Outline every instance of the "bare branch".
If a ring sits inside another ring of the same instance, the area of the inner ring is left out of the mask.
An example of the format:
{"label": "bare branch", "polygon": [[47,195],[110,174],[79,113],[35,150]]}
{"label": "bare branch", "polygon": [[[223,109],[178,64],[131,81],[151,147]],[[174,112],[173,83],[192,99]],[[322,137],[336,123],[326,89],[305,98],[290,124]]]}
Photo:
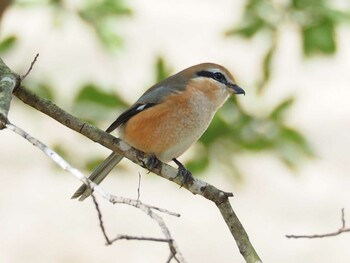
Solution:
{"label": "bare branch", "polygon": [[346,226],[344,208],[342,208],[341,211],[341,229],[340,227],[337,231],[324,234],[303,235],[286,235],[287,238],[292,238],[296,239],[301,238],[309,238],[307,239],[321,238],[337,236],[341,234],[346,232],[350,232],[350,228],[346,228]]}
{"label": "bare branch", "polygon": [[182,216],[180,214],[172,212],[166,209],[164,209],[157,207],[148,205],[149,208],[153,210],[157,210],[157,211],[173,216],[178,217]]}
{"label": "bare branch", "polygon": [[[161,239],[162,242],[168,242],[169,247],[170,251],[170,257],[168,258],[175,258],[176,255],[178,257],[175,259],[182,263],[186,262],[182,255],[178,249],[176,243],[173,239],[169,230],[164,221],[162,217],[161,217],[153,211],[153,207],[148,206],[139,201],[131,200],[129,201],[132,201],[127,204],[138,208],[157,222],[163,233],[165,237],[165,239]],[[112,197],[111,202],[114,203],[120,203],[120,200],[116,198]],[[111,241],[114,242],[113,240],[119,240],[120,235],[114,239]],[[166,210],[161,211],[165,213]],[[159,238],[157,241],[161,242],[160,241]],[[157,210],[160,211],[159,207]],[[147,239],[151,241],[149,238]]]}
{"label": "bare branch", "polygon": [[172,241],[173,240],[170,240],[162,238],[144,237],[133,236],[127,235],[119,235],[112,239],[111,239],[109,244],[111,244],[119,240],[130,240],[147,241],[163,242],[168,243]]}
{"label": "bare branch", "polygon": [[141,174],[139,171],[138,176],[138,186],[137,191],[138,195],[137,196],[137,200],[140,200],[140,192],[141,178]]}
{"label": "bare branch", "polygon": [[3,61],[0,57],[0,129],[3,129],[8,121],[7,117],[10,108],[10,104],[12,99],[12,93],[15,89],[17,87],[20,85],[20,79],[18,75],[11,71]]}
{"label": "bare branch", "polygon": [[105,230],[104,223],[102,218],[102,214],[99,207],[98,203],[95,196],[93,192],[92,191],[91,195],[93,202],[95,206],[96,210],[98,214],[99,223],[100,227],[105,239],[106,239],[106,244],[109,245],[113,243],[109,240],[109,239]]}
{"label": "bare branch", "polygon": [[22,82],[29,74],[33,68],[33,67],[36,62],[39,55],[39,53],[37,53],[33,61],[32,61],[30,66],[27,72],[22,76],[21,77]]}
{"label": "bare branch", "polygon": [[344,229],[346,224],[345,219],[345,211],[343,207],[341,210],[341,217],[342,227],[340,228]]}

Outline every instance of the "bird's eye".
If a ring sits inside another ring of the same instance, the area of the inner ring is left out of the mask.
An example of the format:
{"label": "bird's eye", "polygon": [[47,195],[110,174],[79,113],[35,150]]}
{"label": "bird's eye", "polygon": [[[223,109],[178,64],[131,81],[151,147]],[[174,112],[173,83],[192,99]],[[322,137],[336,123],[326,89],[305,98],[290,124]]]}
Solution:
{"label": "bird's eye", "polygon": [[214,79],[220,82],[225,82],[226,80],[225,76],[221,73],[219,72],[217,72],[213,74]]}

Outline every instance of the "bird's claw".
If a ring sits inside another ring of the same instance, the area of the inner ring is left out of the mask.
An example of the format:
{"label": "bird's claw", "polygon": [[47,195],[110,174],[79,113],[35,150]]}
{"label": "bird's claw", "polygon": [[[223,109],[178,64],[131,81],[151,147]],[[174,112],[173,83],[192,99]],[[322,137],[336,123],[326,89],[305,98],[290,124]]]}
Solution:
{"label": "bird's claw", "polygon": [[173,161],[178,165],[178,172],[175,178],[179,176],[183,177],[182,178],[181,185],[180,187],[191,182],[193,182],[194,179],[191,172],[185,168],[183,164],[176,159],[174,157]]}
{"label": "bird's claw", "polygon": [[186,184],[193,181],[194,179],[191,172],[184,167],[179,167],[178,172],[176,177],[178,176],[182,176],[181,187]]}
{"label": "bird's claw", "polygon": [[152,154],[148,159],[147,166],[150,170],[154,169],[155,168],[159,165],[160,162],[156,156]]}

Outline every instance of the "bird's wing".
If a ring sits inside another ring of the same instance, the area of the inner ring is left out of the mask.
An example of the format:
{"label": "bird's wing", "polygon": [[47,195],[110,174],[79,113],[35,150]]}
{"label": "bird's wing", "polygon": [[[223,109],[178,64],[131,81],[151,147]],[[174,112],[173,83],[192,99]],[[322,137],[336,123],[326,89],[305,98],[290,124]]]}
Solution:
{"label": "bird's wing", "polygon": [[134,116],[140,112],[155,105],[155,103],[136,103],[129,108],[120,115],[106,130],[106,132],[110,133],[121,125],[127,122],[130,118]]}
{"label": "bird's wing", "polygon": [[166,97],[170,95],[181,91],[185,89],[184,80],[179,80],[175,81],[174,77],[170,77],[156,84],[149,89],[137,100],[135,104],[134,104],[125,111],[107,128],[106,132],[111,132],[117,128],[121,125],[125,123],[131,118],[137,114],[145,110],[162,102]]}

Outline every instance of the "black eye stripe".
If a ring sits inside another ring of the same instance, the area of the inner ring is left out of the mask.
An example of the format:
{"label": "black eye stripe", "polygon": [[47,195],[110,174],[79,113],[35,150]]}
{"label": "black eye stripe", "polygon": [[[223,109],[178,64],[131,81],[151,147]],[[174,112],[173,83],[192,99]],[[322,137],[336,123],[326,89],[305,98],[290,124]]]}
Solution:
{"label": "black eye stripe", "polygon": [[227,81],[225,77],[222,73],[218,72],[203,71],[199,71],[198,73],[197,71],[197,76],[199,76],[211,78],[215,80],[224,84],[227,84]]}

